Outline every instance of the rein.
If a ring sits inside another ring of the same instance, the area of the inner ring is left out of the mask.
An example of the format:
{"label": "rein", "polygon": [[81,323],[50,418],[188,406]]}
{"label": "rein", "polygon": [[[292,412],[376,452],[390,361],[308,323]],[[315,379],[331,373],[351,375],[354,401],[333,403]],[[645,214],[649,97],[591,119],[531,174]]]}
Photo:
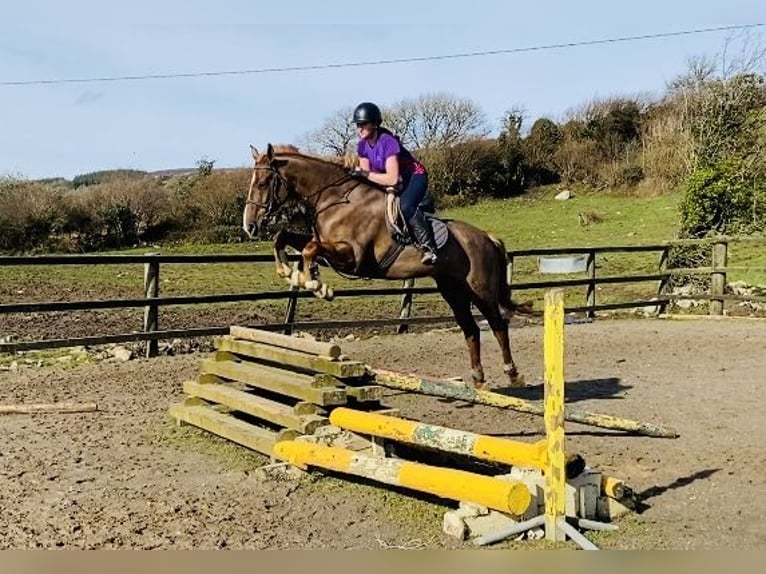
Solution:
{"label": "rein", "polygon": [[[272,172],[276,177],[272,182],[268,197],[265,203],[247,199],[244,204],[250,204],[265,209],[264,219],[270,220],[281,212],[288,203],[290,192],[294,191],[281,173],[274,166],[255,166],[253,170],[266,170]],[[312,215],[310,225],[314,231],[317,217],[320,213],[334,206],[350,203],[349,194],[362,182],[358,180],[344,192],[342,198],[322,207],[317,210],[318,200],[311,208]],[[327,190],[354,179],[350,175],[345,175],[340,178],[303,197],[303,200],[311,205],[311,199],[320,195]],[[282,187],[288,191],[283,200],[279,198],[279,192]]]}

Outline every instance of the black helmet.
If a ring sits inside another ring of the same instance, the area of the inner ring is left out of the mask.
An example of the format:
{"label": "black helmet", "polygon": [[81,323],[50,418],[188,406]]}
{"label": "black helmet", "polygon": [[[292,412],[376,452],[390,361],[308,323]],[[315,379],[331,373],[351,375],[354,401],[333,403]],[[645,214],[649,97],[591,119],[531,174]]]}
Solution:
{"label": "black helmet", "polygon": [[369,122],[379,127],[382,122],[382,115],[378,106],[370,102],[363,102],[358,105],[354,111],[353,118],[353,122],[356,124]]}

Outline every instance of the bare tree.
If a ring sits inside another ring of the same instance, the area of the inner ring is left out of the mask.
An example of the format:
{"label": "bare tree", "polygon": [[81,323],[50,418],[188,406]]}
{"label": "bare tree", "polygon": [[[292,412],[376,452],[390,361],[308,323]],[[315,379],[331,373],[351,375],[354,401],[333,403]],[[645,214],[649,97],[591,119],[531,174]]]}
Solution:
{"label": "bare tree", "polygon": [[305,148],[307,151],[339,157],[344,157],[353,151],[356,137],[355,127],[352,121],[353,107],[345,107],[338,110],[325,120],[321,127],[306,134],[301,138],[300,147]]}
{"label": "bare tree", "polygon": [[404,144],[414,149],[427,149],[433,147],[454,145],[472,139],[486,137],[489,132],[485,116],[480,107],[470,100],[457,98],[443,93],[423,95],[415,99],[403,99],[383,111],[385,124],[402,138]]}

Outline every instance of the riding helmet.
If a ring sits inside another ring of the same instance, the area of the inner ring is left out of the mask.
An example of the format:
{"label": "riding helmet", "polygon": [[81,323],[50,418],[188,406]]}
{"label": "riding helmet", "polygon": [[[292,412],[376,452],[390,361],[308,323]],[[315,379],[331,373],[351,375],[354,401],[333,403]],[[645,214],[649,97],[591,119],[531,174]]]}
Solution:
{"label": "riding helmet", "polygon": [[382,123],[382,115],[380,109],[376,104],[369,102],[363,102],[358,105],[354,111],[353,118],[353,122],[356,124],[369,122],[373,124],[377,127]]}

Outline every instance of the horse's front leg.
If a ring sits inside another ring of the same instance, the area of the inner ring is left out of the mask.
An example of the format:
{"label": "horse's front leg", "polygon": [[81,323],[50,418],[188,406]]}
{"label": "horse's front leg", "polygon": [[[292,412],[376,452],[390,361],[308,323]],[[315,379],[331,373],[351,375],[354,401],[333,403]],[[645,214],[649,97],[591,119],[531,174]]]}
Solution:
{"label": "horse's front leg", "polygon": [[323,243],[312,239],[307,243],[302,252],[304,265],[303,271],[299,272],[299,281],[305,288],[314,292],[316,296],[330,301],[334,296],[332,288],[321,280],[316,258],[321,256],[333,262],[341,268],[347,268],[353,265],[354,260],[354,252],[352,246],[345,242],[329,243]]}
{"label": "horse's front leg", "polygon": [[289,259],[285,248],[288,246],[292,247],[298,251],[302,251],[311,239],[310,235],[296,233],[281,229],[274,238],[273,248],[276,267],[276,272],[279,277],[286,278],[290,281],[293,274],[293,270],[289,264]]}

